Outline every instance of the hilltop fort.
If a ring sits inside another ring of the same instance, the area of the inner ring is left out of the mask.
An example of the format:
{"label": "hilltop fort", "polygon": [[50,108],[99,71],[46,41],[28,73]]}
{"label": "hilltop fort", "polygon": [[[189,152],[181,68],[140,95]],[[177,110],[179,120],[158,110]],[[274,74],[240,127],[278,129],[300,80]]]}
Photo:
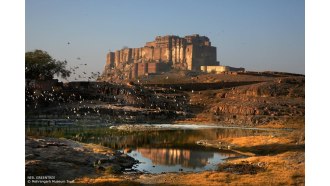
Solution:
{"label": "hilltop fort", "polygon": [[162,36],[157,36],[154,41],[147,42],[144,47],[138,48],[124,48],[107,54],[106,63],[102,78],[103,80],[107,80],[116,76],[122,79],[133,79],[145,75],[161,73],[172,69],[170,68],[197,71],[201,71],[201,66],[219,66],[219,62],[217,60],[217,54],[216,47],[212,46],[208,37],[196,34],[182,37],[172,35]]}

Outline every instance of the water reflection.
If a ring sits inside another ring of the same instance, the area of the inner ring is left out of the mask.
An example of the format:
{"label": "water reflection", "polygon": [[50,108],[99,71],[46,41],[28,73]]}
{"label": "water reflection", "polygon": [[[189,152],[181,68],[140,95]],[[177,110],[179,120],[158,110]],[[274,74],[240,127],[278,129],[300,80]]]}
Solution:
{"label": "water reflection", "polygon": [[112,130],[107,127],[96,127],[92,128],[80,127],[42,127],[26,126],[26,135],[34,136],[63,137],[86,143],[94,143],[120,150],[128,147],[133,149],[136,148],[165,148],[179,148],[184,147],[189,148],[199,148],[194,146],[195,142],[202,139],[213,140],[229,137],[236,137],[256,135],[260,135],[264,131],[237,129],[225,129],[221,128],[192,130],[184,129],[170,130],[148,131],[124,131]]}
{"label": "water reflection", "polygon": [[[149,131],[133,131],[128,132],[118,131],[112,131],[108,133],[104,134],[100,133],[93,135],[85,132],[77,134],[74,139],[84,142],[100,144],[108,147],[117,149],[130,148],[136,148],[140,147],[149,148],[151,147],[156,148],[170,147],[175,148],[182,147],[195,148],[199,147],[194,146],[195,142],[202,139],[215,140],[227,137],[238,137],[242,136],[257,135],[259,131],[236,129],[212,129],[190,130],[185,130],[180,129],[176,130],[171,130]],[[193,145],[193,147],[189,146]]]}
{"label": "water reflection", "polygon": [[196,141],[203,139],[208,140],[214,140],[226,137],[234,137],[258,135],[264,131],[237,129],[222,129],[224,128],[191,130],[187,129],[166,130],[150,131],[128,131],[112,130],[107,127],[94,127],[90,128],[82,127],[40,127],[26,126],[26,134],[31,136],[62,137],[76,140],[81,142],[99,144],[115,149],[120,150],[127,148],[133,150],[128,154],[143,163],[137,165],[135,168],[141,171],[146,171],[154,173],[185,171],[194,171],[213,170],[217,168],[217,164],[226,158],[235,156],[236,154],[215,149],[206,148],[202,146],[196,145]]}
{"label": "water reflection", "polygon": [[[137,148],[135,151],[140,153],[143,157],[151,159],[153,164],[158,165],[175,165],[179,164],[183,166],[184,167],[190,168],[203,167],[207,165],[208,164],[208,160],[214,157],[214,152],[200,151],[185,149],[163,148],[158,149],[150,148]],[[224,157],[231,157],[236,156],[232,153],[222,153],[220,154]]]}
{"label": "water reflection", "polygon": [[225,158],[237,156],[233,153],[220,152],[214,149],[210,151],[194,150],[186,149],[164,148],[138,148],[127,154],[137,159],[142,163],[136,166],[136,169],[140,171],[155,173],[168,172],[176,172],[181,171],[185,172],[190,171],[196,172],[206,170],[213,170],[217,169],[217,164],[221,163]]}

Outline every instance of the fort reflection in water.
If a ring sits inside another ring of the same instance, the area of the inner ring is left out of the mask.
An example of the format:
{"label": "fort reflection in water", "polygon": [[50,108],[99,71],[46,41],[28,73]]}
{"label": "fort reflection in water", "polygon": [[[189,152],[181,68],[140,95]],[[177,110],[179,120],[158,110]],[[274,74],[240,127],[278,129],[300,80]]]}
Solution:
{"label": "fort reflection in water", "polygon": [[217,165],[227,158],[237,155],[228,151],[224,151],[214,148],[206,148],[196,144],[196,141],[202,140],[218,140],[223,138],[256,135],[263,132],[258,130],[252,130],[236,129],[232,128],[226,129],[221,128],[217,129],[200,129],[196,130],[188,129],[163,130],[139,131],[129,131],[109,130],[109,128],[95,127],[91,128],[69,127],[38,127],[28,126],[26,130],[26,134],[31,136],[64,137],[87,143],[93,143],[119,150],[129,149],[133,151],[127,154],[142,162],[135,167],[136,169],[153,173],[188,171],[192,171],[197,172],[207,170],[213,170],[217,169]]}
{"label": "fort reflection in water", "polygon": [[218,152],[215,150],[211,151],[197,150],[184,149],[174,148],[137,148],[128,154],[142,162],[137,168],[138,170],[151,172],[155,173],[166,172],[177,172],[180,168],[183,171],[191,171],[212,170],[216,169],[218,163],[229,157],[233,157],[237,154],[230,153]]}

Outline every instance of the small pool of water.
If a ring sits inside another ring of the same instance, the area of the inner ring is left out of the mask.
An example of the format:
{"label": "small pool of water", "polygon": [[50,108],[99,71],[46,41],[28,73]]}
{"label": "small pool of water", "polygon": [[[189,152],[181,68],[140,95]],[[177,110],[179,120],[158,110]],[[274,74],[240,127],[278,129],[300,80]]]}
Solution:
{"label": "small pool of water", "polygon": [[127,154],[141,162],[135,165],[133,169],[143,172],[155,173],[172,172],[198,172],[206,170],[216,170],[219,163],[223,162],[223,160],[227,158],[236,156],[236,154],[229,152],[226,153],[214,150],[204,151],[206,150],[196,150],[173,148],[138,148],[131,151],[131,152]]}
{"label": "small pool of water", "polygon": [[154,173],[171,172],[197,172],[207,170],[216,170],[218,164],[222,162],[227,158],[239,155],[233,152],[214,148],[209,148],[195,144],[198,140],[215,140],[228,137],[235,137],[259,135],[266,131],[251,129],[230,128],[198,127],[194,126],[190,127],[185,125],[184,127],[173,125],[168,128],[164,126],[160,130],[126,131],[114,129],[107,127],[85,127],[69,126],[63,127],[50,126],[44,127],[26,126],[26,134],[34,136],[59,137],[63,137],[86,143],[90,143],[99,144],[114,149],[119,150],[140,161],[140,163],[135,165],[132,169],[144,172]]}

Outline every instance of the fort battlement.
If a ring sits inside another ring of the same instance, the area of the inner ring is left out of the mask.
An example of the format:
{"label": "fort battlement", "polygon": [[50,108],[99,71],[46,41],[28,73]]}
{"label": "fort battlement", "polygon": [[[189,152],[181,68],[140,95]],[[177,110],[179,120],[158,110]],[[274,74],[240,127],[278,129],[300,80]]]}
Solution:
{"label": "fort battlement", "polygon": [[196,34],[182,37],[172,35],[162,36],[157,36],[154,41],[147,42],[144,47],[138,48],[124,48],[107,54],[105,70],[105,74],[112,69],[123,70],[128,78],[134,78],[144,74],[157,73],[173,68],[189,70],[200,71],[201,66],[214,66],[218,65],[216,51],[216,47],[212,46],[208,37]]}

